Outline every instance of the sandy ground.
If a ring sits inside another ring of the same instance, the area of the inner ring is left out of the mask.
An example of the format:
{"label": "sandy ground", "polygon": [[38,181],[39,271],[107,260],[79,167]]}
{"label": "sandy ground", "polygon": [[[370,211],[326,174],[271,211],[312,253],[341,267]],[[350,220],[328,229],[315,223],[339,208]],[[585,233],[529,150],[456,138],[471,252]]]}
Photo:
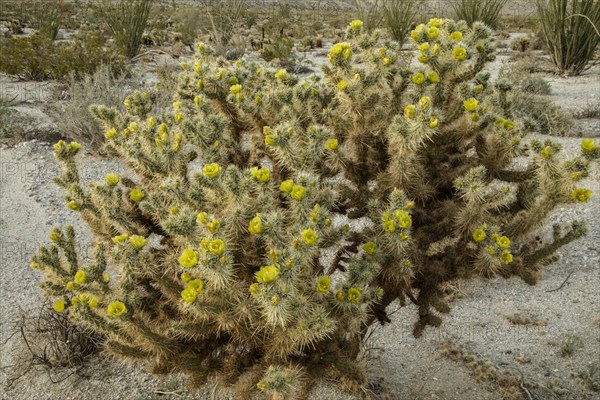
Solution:
{"label": "sandy ground", "polygon": [[[478,382],[473,372],[465,364],[438,357],[440,343],[449,339],[482,359],[487,359],[500,370],[509,372],[529,384],[534,382],[541,386],[530,393],[532,399],[553,399],[545,388],[552,389],[559,399],[599,399],[600,395],[589,390],[581,379],[576,379],[600,358],[600,174],[581,182],[596,193],[588,203],[560,208],[550,217],[550,223],[567,223],[574,219],[582,219],[588,222],[589,235],[560,250],[560,260],[547,267],[540,282],[533,287],[516,278],[477,279],[455,284],[451,311],[440,329],[428,328],[420,339],[414,338],[411,332],[417,313],[412,305],[394,311],[391,324],[375,328],[365,348],[364,362],[378,391],[394,399],[457,399],[473,400],[502,399],[493,381]],[[31,313],[42,300],[37,286],[39,274],[28,268],[29,258],[39,246],[45,244],[53,226],[73,224],[78,232],[87,232],[73,213],[64,208],[62,193],[50,181],[59,172],[53,159],[50,145],[34,140],[12,146],[0,145],[0,347],[0,400],[124,399],[130,400],[179,399],[225,399],[234,397],[217,390],[210,383],[198,391],[186,389],[181,376],[156,379],[144,372],[143,367],[100,359],[85,371],[88,379],[73,375],[56,384],[50,384],[50,377],[42,370],[35,370],[9,388],[6,384],[11,372],[10,366],[24,353],[16,338],[8,339],[21,312]],[[552,100],[567,108],[584,107],[589,101],[597,101],[600,91],[600,69],[596,68],[577,78],[561,78],[545,74],[552,87]],[[21,110],[52,126],[38,108],[45,100],[46,86],[28,83],[17,84],[2,78],[0,83],[19,96]],[[80,169],[86,182],[100,179],[108,172],[126,173],[122,166],[90,154],[80,156]],[[313,390],[311,399],[354,399],[330,383],[324,382]],[[563,144],[566,155],[577,153],[580,140],[575,138],[551,138]],[[571,355],[563,356],[561,352],[567,340],[574,337],[580,340]],[[514,325],[507,318],[519,314],[527,317],[537,324]],[[490,67],[493,77],[508,57],[501,55]],[[596,135],[600,134],[599,120],[592,120]],[[317,66],[325,54],[322,50],[314,60]],[[553,291],[567,279],[561,289]],[[542,140],[548,136],[533,135]]]}

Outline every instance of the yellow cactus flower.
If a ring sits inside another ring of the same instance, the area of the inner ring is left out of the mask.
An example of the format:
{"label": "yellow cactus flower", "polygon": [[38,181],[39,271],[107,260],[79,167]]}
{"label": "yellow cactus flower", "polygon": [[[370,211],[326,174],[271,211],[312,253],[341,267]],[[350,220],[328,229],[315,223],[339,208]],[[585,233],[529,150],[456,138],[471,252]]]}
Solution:
{"label": "yellow cactus flower", "polygon": [[173,215],[178,215],[180,210],[179,211],[179,207],[175,206],[174,206],[170,208],[170,214]]}
{"label": "yellow cactus flower", "polygon": [[271,135],[266,135],[264,139],[265,144],[269,146],[273,146],[276,145],[276,141],[274,137]]}
{"label": "yellow cactus flower", "polygon": [[478,113],[473,113],[470,115],[470,119],[474,122],[475,122],[479,121],[479,117],[480,118]]}
{"label": "yellow cactus flower", "polygon": [[340,91],[344,91],[346,90],[348,86],[348,82],[344,80],[341,80],[337,85],[337,89]]}
{"label": "yellow cactus flower", "polygon": [[427,52],[429,50],[430,46],[429,42],[425,42],[416,47],[418,50],[422,52]]}
{"label": "yellow cactus flower", "polygon": [[301,201],[306,195],[306,189],[303,187],[299,185],[294,185],[291,190],[290,194],[293,199],[297,201]]}
{"label": "yellow cactus flower", "polygon": [[490,256],[494,256],[496,255],[496,251],[495,247],[491,246],[487,246],[486,250],[487,252]]}
{"label": "yellow cactus flower", "polygon": [[196,220],[199,225],[203,225],[207,223],[208,221],[208,214],[205,212],[201,212],[197,214],[196,219]]}
{"label": "yellow cactus flower", "polygon": [[200,279],[193,279],[195,280],[190,280],[187,284],[187,288],[191,288],[193,290],[199,295],[203,294],[204,292],[204,282]]}
{"label": "yellow cactus flower", "polygon": [[213,234],[217,233],[220,227],[220,224],[218,220],[214,219],[212,221],[206,224],[206,227],[209,232]]}
{"label": "yellow cactus flower", "polygon": [[233,94],[240,94],[242,91],[242,85],[238,84],[236,84],[230,87],[230,93]]}
{"label": "yellow cactus flower", "polygon": [[359,31],[361,30],[363,26],[363,22],[360,20],[354,20],[350,22],[349,26],[352,30]]}
{"label": "yellow cactus flower", "polygon": [[198,294],[196,292],[193,288],[188,287],[181,292],[181,296],[184,301],[189,304],[191,304],[195,302]]}
{"label": "yellow cactus flower", "polygon": [[56,300],[53,305],[53,307],[54,311],[59,312],[59,313],[64,311],[65,309],[65,304],[63,300]]}
{"label": "yellow cactus flower", "polygon": [[40,265],[39,264],[35,262],[31,262],[30,264],[30,268],[35,269],[39,269],[40,267]]}
{"label": "yellow cactus flower", "polygon": [[198,252],[192,249],[189,249],[189,248],[184,250],[182,254],[178,259],[178,261],[181,266],[185,268],[191,268],[197,265],[198,261]]}
{"label": "yellow cactus flower", "polygon": [[403,210],[396,210],[394,214],[397,220],[398,220],[398,224],[401,228],[406,229],[410,228],[412,225],[412,219],[411,215],[407,212]]}
{"label": "yellow cactus flower", "polygon": [[67,209],[74,210],[78,210],[80,205],[79,204],[77,201],[72,201],[74,200],[67,202],[66,207]]}
{"label": "yellow cactus flower", "polygon": [[201,240],[200,245],[201,248],[204,253],[208,253],[209,251],[209,244],[211,240],[207,238],[205,238]]}
{"label": "yellow cactus flower", "polygon": [[429,123],[429,127],[432,129],[434,129],[438,127],[439,123],[439,119],[434,117],[430,119]]}
{"label": "yellow cactus flower", "polygon": [[293,180],[289,179],[284,181],[283,181],[280,186],[280,190],[285,193],[291,193],[293,189],[294,185],[294,184]]}
{"label": "yellow cactus flower", "polygon": [[409,239],[409,235],[408,235],[405,233],[401,233],[399,236],[399,240],[404,241],[405,241]]}
{"label": "yellow cactus flower", "polygon": [[499,238],[498,239],[496,242],[498,246],[502,249],[507,249],[509,246],[510,248],[510,243],[511,243],[509,238],[505,236],[503,236]]}
{"label": "yellow cactus flower", "polygon": [[184,272],[180,275],[180,279],[185,283],[189,282],[192,278],[192,277],[189,273],[185,272]]}
{"label": "yellow cactus flower", "polygon": [[432,27],[428,29],[427,33],[430,39],[435,39],[439,37],[440,32],[438,28],[434,26],[432,26]]}
{"label": "yellow cactus flower", "polygon": [[385,231],[389,233],[392,233],[396,231],[396,223],[395,221],[390,219],[390,220],[385,221],[383,226]]}
{"label": "yellow cactus flower", "polygon": [[349,302],[354,303],[358,303],[360,300],[361,296],[361,292],[359,289],[355,288],[350,288],[348,291],[348,295],[347,297]]}
{"label": "yellow cactus flower", "polygon": [[473,238],[476,242],[480,242],[486,239],[487,237],[487,235],[484,229],[478,228],[480,229],[476,229],[473,234]]}
{"label": "yellow cactus flower", "polygon": [[444,20],[439,18],[432,18],[428,23],[430,26],[439,28],[440,27],[441,27],[444,22]]}
{"label": "yellow cactus flower", "polygon": [[257,180],[263,183],[265,183],[269,181],[271,176],[269,169],[265,168],[261,168],[257,170],[255,177]]}
{"label": "yellow cactus flower", "polygon": [[509,264],[513,261],[513,257],[510,251],[506,250],[504,251],[503,251],[500,257],[500,261],[505,264]]}
{"label": "yellow cactus flower", "polygon": [[311,229],[306,229],[301,232],[301,236],[304,242],[307,246],[313,246],[316,242],[318,238],[318,235]]}
{"label": "yellow cactus flower", "polygon": [[108,306],[108,314],[113,317],[119,317],[123,315],[123,314],[127,312],[127,308],[126,308],[125,304],[120,301],[115,301]]}
{"label": "yellow cactus flower", "polygon": [[175,117],[176,122],[181,122],[183,120],[184,116],[184,114],[182,113],[177,113],[176,112]]}
{"label": "yellow cactus flower", "polygon": [[340,302],[342,302],[346,300],[346,297],[343,291],[342,292],[341,290],[336,293],[336,299]]}
{"label": "yellow cactus flower", "polygon": [[208,246],[208,250],[212,253],[218,256],[221,256],[225,250],[225,246],[224,242],[220,239],[215,239],[210,242]]}
{"label": "yellow cactus flower", "polygon": [[287,71],[284,69],[280,69],[282,70],[278,70],[275,74],[275,78],[280,79],[278,80],[283,80],[287,75]]}
{"label": "yellow cactus flower", "polygon": [[440,78],[439,74],[435,71],[432,71],[428,74],[427,79],[432,83],[438,83],[440,82]]}
{"label": "yellow cactus flower", "polygon": [[88,302],[89,307],[93,309],[97,308],[99,306],[100,302],[98,298],[96,297],[91,297]]}
{"label": "yellow cactus flower", "polygon": [[462,32],[458,31],[456,31],[451,33],[450,38],[453,41],[458,41],[462,40],[463,35]]}
{"label": "yellow cactus flower", "polygon": [[463,105],[466,111],[473,112],[477,110],[478,108],[478,100],[477,100],[474,98],[469,98],[463,102]]}
{"label": "yellow cactus flower", "polygon": [[581,143],[581,148],[583,153],[586,154],[590,154],[595,152],[597,148],[597,147],[596,143],[594,139],[583,139]]}
{"label": "yellow cactus flower", "polygon": [[199,42],[197,46],[198,52],[203,53],[206,51],[206,48],[204,43],[203,42]]}
{"label": "yellow cactus flower", "polygon": [[473,91],[475,94],[479,94],[484,90],[484,86],[481,84],[479,84],[474,87]]}
{"label": "yellow cactus flower", "polygon": [[115,128],[110,128],[105,134],[105,138],[109,139],[114,138],[117,134],[117,132]]}
{"label": "yellow cactus flower", "polygon": [[87,274],[85,271],[81,270],[80,270],[75,274],[74,281],[75,283],[80,284],[78,285],[85,284],[87,281]]}
{"label": "yellow cactus flower", "polygon": [[404,108],[404,114],[407,118],[412,119],[414,119],[416,115],[416,107],[413,105],[409,105]]}
{"label": "yellow cactus flower", "polygon": [[238,84],[238,80],[235,76],[231,76],[233,77],[230,77],[229,81],[230,85],[234,85]]}
{"label": "yellow cactus flower", "polygon": [[118,184],[120,180],[120,176],[118,174],[114,173],[110,173],[105,175],[105,180],[108,185],[113,186],[117,185]]}
{"label": "yellow cactus flower", "polygon": [[420,85],[424,83],[425,79],[425,77],[423,73],[419,72],[413,75],[411,79],[414,84]]}
{"label": "yellow cactus flower", "polygon": [[262,233],[262,221],[260,217],[261,216],[256,216],[250,221],[249,225],[248,230],[250,234],[257,235]]}
{"label": "yellow cactus flower", "polygon": [[338,148],[339,143],[337,139],[333,138],[329,139],[325,142],[325,148],[329,150],[334,151]]}
{"label": "yellow cactus flower", "polygon": [[105,271],[102,275],[103,280],[105,283],[109,283],[110,281],[110,275],[106,272]]}
{"label": "yellow cactus flower", "polygon": [[540,154],[543,158],[548,159],[551,157],[552,153],[552,147],[550,146],[546,146],[541,150]]}
{"label": "yellow cactus flower", "polygon": [[273,264],[271,265],[265,266],[255,273],[256,278],[259,283],[270,283],[280,277],[281,271],[277,264]]}
{"label": "yellow cactus flower", "polygon": [[382,62],[384,66],[388,66],[392,64],[392,58],[388,57],[384,57],[382,61]]}
{"label": "yellow cactus flower", "polygon": [[218,164],[214,163],[210,164],[207,164],[203,166],[203,174],[210,179],[213,179],[218,176],[220,172],[220,168]]}
{"label": "yellow cactus flower", "polygon": [[583,189],[577,189],[572,192],[573,199],[577,202],[587,202],[587,200],[591,197],[592,193],[592,191],[591,190]]}
{"label": "yellow cactus flower", "polygon": [[144,199],[145,194],[144,191],[138,188],[134,188],[130,193],[130,196],[129,196],[132,201],[138,202]]}
{"label": "yellow cactus flower", "polygon": [[455,60],[460,61],[464,60],[466,58],[467,54],[467,52],[465,48],[462,47],[458,47],[453,50],[452,54]]}
{"label": "yellow cactus flower", "polygon": [[322,294],[326,294],[329,293],[330,288],[331,284],[331,280],[329,276],[322,276],[317,279],[316,290],[318,292]]}
{"label": "yellow cactus flower", "polygon": [[377,249],[377,245],[373,242],[368,242],[363,245],[363,249],[367,254],[371,255],[375,254],[375,253]]}
{"label": "yellow cactus flower", "polygon": [[132,244],[138,249],[142,249],[147,244],[147,240],[145,237],[138,235],[131,235],[129,239]]}
{"label": "yellow cactus flower", "polygon": [[424,96],[419,100],[418,107],[423,110],[428,109],[431,104],[431,100],[429,96]]}
{"label": "yellow cactus flower", "polygon": [[423,53],[419,55],[417,59],[418,59],[418,61],[424,64],[426,64],[429,60],[426,54]]}
{"label": "yellow cactus flower", "polygon": [[440,48],[440,46],[437,42],[433,47],[431,53],[435,56],[437,56],[439,54]]}
{"label": "yellow cactus flower", "polygon": [[112,240],[114,244],[122,243],[128,239],[129,237],[129,235],[125,233],[124,234],[113,237]]}

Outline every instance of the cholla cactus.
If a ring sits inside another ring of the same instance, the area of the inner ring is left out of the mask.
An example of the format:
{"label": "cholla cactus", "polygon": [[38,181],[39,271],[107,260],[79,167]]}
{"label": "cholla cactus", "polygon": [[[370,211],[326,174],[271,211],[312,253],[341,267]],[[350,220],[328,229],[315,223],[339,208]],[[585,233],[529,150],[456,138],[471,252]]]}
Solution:
{"label": "cholla cactus", "polygon": [[365,376],[355,363],[361,341],[371,323],[389,321],[385,308],[394,300],[408,298],[420,307],[416,335],[428,324],[439,325],[438,312],[448,312],[438,287],[447,280],[477,274],[517,274],[532,283],[557,248],[584,234],[583,224],[575,222],[563,233],[555,226],[553,242],[539,245],[529,237],[558,204],[587,200],[591,192],[578,186],[578,180],[588,174],[589,165],[600,153],[593,140],[582,141],[582,155],[565,164],[559,159],[560,147],[552,142],[532,142],[530,162],[525,169],[514,168],[513,158],[526,154],[521,123],[512,119],[506,83],[495,88],[481,68],[494,57],[489,30],[485,25],[434,19],[410,33],[418,50],[419,66],[410,70],[399,67],[397,52],[383,46],[378,31],[368,35],[355,20],[348,28],[348,41],[332,46],[324,78],[299,79],[288,72],[241,60],[232,63],[213,56],[210,48],[201,43],[193,60],[184,64],[172,111],[153,116],[151,98],[142,92],[126,98],[124,115],[98,105],[91,110],[106,125],[107,151],[127,165],[133,177],[112,174],[85,190],[80,183],[74,159],[80,146],[58,142],[54,152],[64,168],[56,182],[67,190],[67,207],[82,215],[97,242],[97,256],[85,267],[75,252],[73,228],[52,231],[53,246],[42,248],[31,264],[46,271],[45,289],[56,298],[55,309],[106,335],[106,349],[124,358],[153,360],[155,372],[184,371],[201,383],[209,373],[218,373],[226,383],[238,382],[239,394],[259,389],[275,398],[291,396],[305,388],[312,372],[324,370],[362,385]]}

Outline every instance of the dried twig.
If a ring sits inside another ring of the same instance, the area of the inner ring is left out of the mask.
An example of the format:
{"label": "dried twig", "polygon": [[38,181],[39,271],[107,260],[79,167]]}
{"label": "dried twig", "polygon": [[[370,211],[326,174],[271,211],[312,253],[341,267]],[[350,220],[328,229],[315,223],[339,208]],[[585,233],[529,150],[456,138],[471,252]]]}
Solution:
{"label": "dried twig", "polygon": [[547,290],[546,292],[552,292],[557,291],[563,288],[563,287],[567,282],[570,277],[575,271],[574,269],[573,272],[572,270],[561,284],[560,286],[556,288],[551,290]]}

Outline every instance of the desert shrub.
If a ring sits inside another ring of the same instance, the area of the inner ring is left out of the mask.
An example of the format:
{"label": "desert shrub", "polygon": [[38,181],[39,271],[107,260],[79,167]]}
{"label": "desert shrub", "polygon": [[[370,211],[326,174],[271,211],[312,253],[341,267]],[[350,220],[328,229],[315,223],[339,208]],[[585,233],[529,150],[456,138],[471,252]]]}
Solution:
{"label": "desert shrub", "polygon": [[503,8],[508,0],[452,0],[451,3],[453,9],[458,19],[465,20],[470,25],[477,21],[481,21],[494,29],[497,25],[499,16]]}
{"label": "desert shrub", "polygon": [[577,75],[583,72],[588,66],[600,41],[600,1],[596,0],[536,0],[538,14],[547,46],[553,61],[560,73],[565,74]]}
{"label": "desert shrub", "polygon": [[526,36],[520,36],[516,38],[512,41],[510,46],[512,50],[523,52],[530,50],[531,46],[531,42],[530,37],[525,35]]}
{"label": "desert shrub", "polygon": [[0,38],[0,71],[20,79],[30,80],[63,79],[72,74],[79,79],[93,72],[103,64],[110,64],[115,71],[121,71],[127,68],[125,61],[118,53],[117,49],[110,45],[103,35],[91,32],[83,32],[72,42],[56,42],[44,35],[33,35],[25,37]]}
{"label": "desert shrub", "polygon": [[47,36],[53,40],[57,37],[59,28],[63,18],[63,3],[57,0],[52,1],[34,2],[29,6],[31,11],[32,27],[38,30],[42,34]]}
{"label": "desert shrub", "polygon": [[[209,33],[213,46],[220,55],[226,55],[230,49],[231,40],[237,39],[238,45],[240,41],[237,32],[243,23],[247,11],[246,0],[227,0],[224,4],[212,8],[208,14],[210,21]],[[234,59],[238,57],[230,54],[228,59]],[[235,52],[237,56],[240,52],[239,50]]]}
{"label": "desert shrub", "polygon": [[272,61],[285,68],[293,68],[297,62],[297,56],[295,48],[295,42],[293,38],[285,36],[281,36],[274,39],[267,43],[263,44],[263,46],[259,51],[260,56],[267,62],[271,62]]}
{"label": "desert shrub", "polygon": [[0,99],[0,139],[22,139],[25,135],[29,125],[31,124],[30,118],[24,117],[18,112],[11,108],[9,102]]}
{"label": "desert shrub", "polygon": [[49,107],[49,113],[56,122],[59,133],[65,137],[80,141],[93,148],[97,148],[103,143],[104,137],[100,126],[88,111],[90,105],[99,103],[123,111],[123,98],[130,94],[135,88],[131,86],[135,80],[125,74],[113,72],[109,66],[105,65],[98,68],[92,75],[87,75],[81,79],[77,79],[74,73],[69,74],[63,86],[57,88],[54,96],[55,100]]}
{"label": "desert shrub", "polygon": [[551,86],[543,77],[532,75],[536,71],[535,67],[536,61],[536,56],[527,56],[525,57],[512,59],[512,62],[503,65],[500,69],[498,78],[508,80],[515,88],[515,95],[522,92],[540,95],[551,95]]}
{"label": "desert shrub", "polygon": [[390,0],[382,2],[381,6],[382,22],[389,32],[392,38],[400,43],[404,42],[414,20],[418,10],[416,0]]}
{"label": "desert shrub", "polygon": [[531,80],[525,80],[520,88],[518,85],[515,90],[507,96],[511,108],[515,116],[524,120],[524,129],[541,133],[559,136],[564,136],[569,134],[574,125],[573,119],[569,113],[553,102],[550,98],[545,95],[539,95],[531,92],[531,86],[526,86]]}
{"label": "desert shrub", "polygon": [[[45,290],[54,299],[57,312],[67,312],[83,324],[106,335],[104,349],[126,359],[151,361],[154,373],[187,372],[197,384],[213,373],[225,384],[236,384],[236,398],[249,398],[256,389],[277,398],[299,398],[315,376],[341,380],[358,389],[366,378],[356,359],[371,324],[390,322],[386,309],[395,300],[415,302],[420,312],[413,331],[418,337],[427,325],[438,325],[450,306],[443,300],[442,285],[453,279],[481,274],[518,275],[532,284],[558,248],[580,237],[587,230],[581,221],[555,226],[552,240],[540,244],[531,233],[541,229],[548,214],[561,204],[586,201],[592,193],[579,184],[600,152],[594,140],[582,141],[582,153],[565,165],[558,143],[525,142],[522,122],[512,118],[507,87],[495,88],[482,70],[495,57],[486,25],[435,19],[410,33],[420,53],[417,68],[401,69],[396,51],[382,47],[378,32],[365,33],[359,20],[347,27],[346,40],[331,47],[323,78],[313,76],[301,81],[285,70],[273,70],[262,62],[228,61],[214,55],[214,50],[200,42],[196,56],[183,65],[175,100],[169,112],[154,113],[149,93],[137,92],[125,99],[126,113],[99,106],[92,109],[106,129],[106,151],[128,166],[127,177],[113,173],[84,189],[78,177],[76,158],[80,144],[60,142],[53,148],[63,173],[54,181],[66,190],[66,204],[87,223],[96,243],[96,254],[84,265],[77,254],[73,227],[53,229],[50,244],[39,249],[30,266],[46,273]],[[523,169],[511,161],[529,148],[533,153]]]}
{"label": "desert shrub", "polygon": [[153,0],[119,0],[117,4],[113,5],[107,5],[106,8],[100,8],[101,14],[113,35],[116,43],[127,57],[132,58],[138,54],[142,44],[142,38],[147,25],[148,19],[152,6]]}
{"label": "desert shrub", "polygon": [[82,375],[81,371],[90,357],[99,353],[101,348],[102,337],[71,320],[68,315],[55,312],[51,303],[45,302],[36,310],[22,311],[19,319],[11,324],[6,324],[5,328],[9,338],[16,340],[10,345],[16,361],[7,375],[7,387],[13,385],[19,380],[24,378],[33,370],[46,371],[52,382],[59,382],[74,374]]}

